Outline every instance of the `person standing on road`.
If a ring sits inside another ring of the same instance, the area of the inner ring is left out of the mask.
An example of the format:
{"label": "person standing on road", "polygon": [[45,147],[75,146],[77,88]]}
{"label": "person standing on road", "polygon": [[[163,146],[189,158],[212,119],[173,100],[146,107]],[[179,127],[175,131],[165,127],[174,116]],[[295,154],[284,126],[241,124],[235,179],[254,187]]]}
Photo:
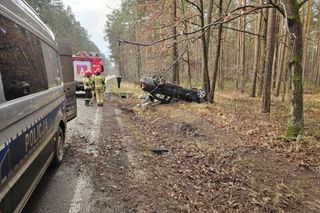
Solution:
{"label": "person standing on road", "polygon": [[101,75],[101,69],[97,69],[99,70],[96,70],[96,75],[94,77],[94,84],[96,96],[97,105],[99,106],[103,106],[104,96],[104,89],[105,81],[105,77]]}
{"label": "person standing on road", "polygon": [[116,77],[117,80],[118,88],[120,88],[121,81],[122,79],[122,77],[119,73]]}
{"label": "person standing on road", "polygon": [[83,78],[83,82],[85,93],[85,106],[89,106],[91,102],[92,98],[92,79],[91,81],[92,72],[90,70],[86,70],[85,73],[84,77]]}

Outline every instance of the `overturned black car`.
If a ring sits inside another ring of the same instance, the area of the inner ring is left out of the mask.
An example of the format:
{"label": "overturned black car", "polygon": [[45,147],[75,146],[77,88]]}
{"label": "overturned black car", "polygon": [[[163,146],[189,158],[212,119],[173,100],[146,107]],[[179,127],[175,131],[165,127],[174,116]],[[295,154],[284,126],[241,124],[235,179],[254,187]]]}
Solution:
{"label": "overturned black car", "polygon": [[168,103],[174,99],[179,100],[184,100],[188,102],[196,102],[200,103],[204,101],[206,97],[206,94],[204,90],[192,89],[187,89],[170,83],[166,83],[166,81],[164,77],[159,75],[154,75],[153,77],[149,78],[142,78],[140,81],[140,85],[143,90],[147,92],[151,95],[151,100],[155,99],[163,103]]}

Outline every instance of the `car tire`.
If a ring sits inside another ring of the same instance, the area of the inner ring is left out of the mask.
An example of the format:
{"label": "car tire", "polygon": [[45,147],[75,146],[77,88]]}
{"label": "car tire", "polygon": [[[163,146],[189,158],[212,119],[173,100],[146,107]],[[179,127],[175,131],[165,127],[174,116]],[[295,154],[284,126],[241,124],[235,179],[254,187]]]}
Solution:
{"label": "car tire", "polygon": [[61,127],[59,127],[55,137],[56,138],[54,146],[54,153],[53,164],[54,166],[58,166],[62,163],[64,155],[64,150],[65,138],[64,133]]}
{"label": "car tire", "polygon": [[205,90],[198,90],[197,95],[198,99],[200,100],[204,100],[206,98],[206,94]]}
{"label": "car tire", "polygon": [[158,75],[154,75],[152,78],[155,85],[155,86],[162,87],[165,85],[166,81],[164,76]]}

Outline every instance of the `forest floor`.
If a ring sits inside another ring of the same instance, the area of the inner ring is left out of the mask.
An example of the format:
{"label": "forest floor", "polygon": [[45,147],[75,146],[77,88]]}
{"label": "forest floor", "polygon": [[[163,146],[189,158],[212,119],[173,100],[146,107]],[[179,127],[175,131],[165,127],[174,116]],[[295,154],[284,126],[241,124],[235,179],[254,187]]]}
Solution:
{"label": "forest floor", "polygon": [[[306,212],[320,212],[320,93],[305,94],[305,135],[295,140],[288,141],[282,137],[286,127],[287,111],[286,104],[277,99],[273,99],[272,114],[260,114],[260,99],[249,98],[232,92],[217,93],[216,104],[179,102],[167,104],[149,104],[142,107],[142,100],[138,98],[143,93],[137,85],[124,84],[121,90],[115,89],[111,90],[114,95],[106,94],[104,107],[85,107],[83,99],[78,98],[78,117],[69,123],[66,140],[66,152],[64,163],[45,179],[42,189],[37,190],[25,211],[47,213],[55,212],[86,213],[93,212],[97,213],[150,212]],[[161,154],[153,153],[159,148],[168,151]],[[129,94],[128,98],[121,98],[123,92]]]}
{"label": "forest floor", "polygon": [[[277,99],[273,99],[272,110],[271,114],[262,114],[260,110],[261,100],[230,92],[217,93],[216,104],[205,103],[201,104],[182,102],[167,104],[150,105],[142,108],[134,88],[135,95],[128,99],[114,99],[113,104],[125,114],[125,120],[138,142],[136,149],[141,157],[140,166],[152,181],[163,205],[171,212],[206,212],[210,211],[225,212],[239,211],[244,212],[320,212],[320,93],[309,93],[305,95],[305,135],[295,140],[288,140],[283,137],[286,127],[288,109],[285,103]],[[170,152],[158,156],[150,153],[150,149],[155,147],[166,149]]]}

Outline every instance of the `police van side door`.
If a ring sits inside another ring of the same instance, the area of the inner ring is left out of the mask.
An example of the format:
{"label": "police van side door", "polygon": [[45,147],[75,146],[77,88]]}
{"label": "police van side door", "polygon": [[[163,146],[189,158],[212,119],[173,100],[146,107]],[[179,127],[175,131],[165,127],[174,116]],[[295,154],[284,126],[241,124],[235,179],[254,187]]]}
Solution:
{"label": "police van side door", "polygon": [[58,44],[58,51],[62,68],[62,72],[64,85],[64,91],[66,95],[67,120],[69,121],[76,117],[77,116],[77,112],[76,91],[76,84],[74,78],[74,73],[72,59],[72,50],[70,44],[65,41],[59,41]]}

